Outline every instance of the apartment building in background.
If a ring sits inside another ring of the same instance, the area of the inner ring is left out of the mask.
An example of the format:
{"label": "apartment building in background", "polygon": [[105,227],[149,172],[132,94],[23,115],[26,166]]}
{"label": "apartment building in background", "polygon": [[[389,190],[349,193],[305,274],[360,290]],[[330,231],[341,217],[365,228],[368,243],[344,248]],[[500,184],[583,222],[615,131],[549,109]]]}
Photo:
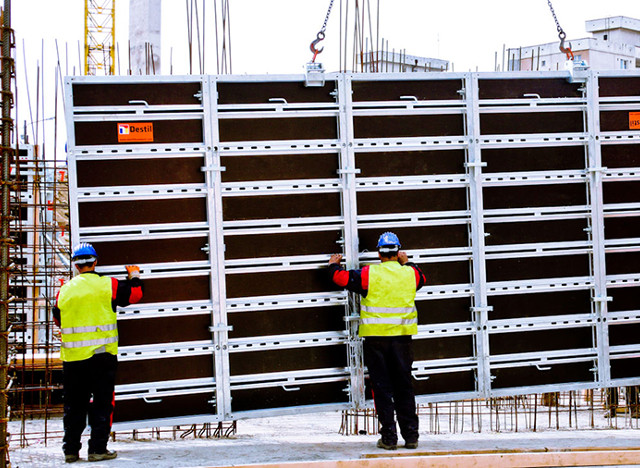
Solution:
{"label": "apartment building in background", "polygon": [[[570,46],[576,60],[584,60],[591,69],[602,70],[614,70],[640,68],[640,19],[620,16],[585,21],[586,31],[592,34],[592,37],[565,41],[565,47]],[[550,43],[506,49],[503,62],[505,71],[546,71],[563,70],[567,59],[566,55],[559,50],[559,41]]]}

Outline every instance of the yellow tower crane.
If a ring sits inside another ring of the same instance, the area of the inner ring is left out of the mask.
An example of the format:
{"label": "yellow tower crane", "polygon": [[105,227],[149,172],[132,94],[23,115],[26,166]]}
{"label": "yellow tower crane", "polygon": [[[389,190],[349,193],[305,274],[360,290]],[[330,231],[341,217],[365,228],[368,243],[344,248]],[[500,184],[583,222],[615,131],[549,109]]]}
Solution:
{"label": "yellow tower crane", "polygon": [[85,0],[85,75],[95,75],[99,73],[107,75],[113,75],[115,71],[115,0]]}

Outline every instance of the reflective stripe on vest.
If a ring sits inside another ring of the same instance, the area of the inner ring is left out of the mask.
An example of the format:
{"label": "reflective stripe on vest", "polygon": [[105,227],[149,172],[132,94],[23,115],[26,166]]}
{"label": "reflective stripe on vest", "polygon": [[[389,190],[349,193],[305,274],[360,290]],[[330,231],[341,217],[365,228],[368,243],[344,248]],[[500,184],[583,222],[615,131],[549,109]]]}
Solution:
{"label": "reflective stripe on vest", "polygon": [[100,346],[109,344],[113,343],[117,343],[118,337],[114,337],[83,341],[79,341],[65,342],[61,344],[65,348],[78,348],[92,346]]}
{"label": "reflective stripe on vest", "polygon": [[362,324],[382,324],[403,325],[408,325],[417,324],[417,318],[413,319],[389,318],[365,318],[360,320]]}
{"label": "reflective stripe on vest", "polygon": [[84,333],[100,331],[105,331],[118,329],[116,324],[108,324],[106,325],[99,325],[93,326],[77,327],[65,328],[61,329],[61,333],[65,334]]}
{"label": "reflective stripe on vest", "polygon": [[94,273],[84,273],[75,277],[61,288],[58,298],[58,308],[60,309],[62,338],[61,357],[62,361],[78,361],[90,358],[94,353],[103,350],[111,354],[117,355],[118,341],[118,334],[116,320],[116,315],[111,306],[112,292],[112,283],[110,277],[102,277]]}
{"label": "reflective stripe on vest", "polygon": [[369,266],[369,287],[367,295],[361,302],[361,320],[359,330],[359,336],[387,336],[412,335],[417,333],[417,312],[414,301],[416,292],[415,270],[409,266],[403,266],[393,260]]}

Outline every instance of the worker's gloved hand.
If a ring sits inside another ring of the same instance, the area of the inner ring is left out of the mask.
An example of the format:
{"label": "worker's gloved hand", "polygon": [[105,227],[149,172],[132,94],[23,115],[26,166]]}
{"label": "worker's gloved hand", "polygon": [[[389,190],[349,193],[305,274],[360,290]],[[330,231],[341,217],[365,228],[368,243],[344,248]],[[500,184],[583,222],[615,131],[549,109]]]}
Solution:
{"label": "worker's gloved hand", "polygon": [[398,262],[402,265],[406,264],[408,261],[408,257],[406,253],[402,251],[401,250],[398,254]]}
{"label": "worker's gloved hand", "polygon": [[128,274],[128,279],[137,278],[141,277],[140,276],[140,269],[138,266],[134,265],[127,265],[125,267]]}
{"label": "worker's gloved hand", "polygon": [[339,264],[343,257],[341,254],[334,254],[330,256],[329,264]]}

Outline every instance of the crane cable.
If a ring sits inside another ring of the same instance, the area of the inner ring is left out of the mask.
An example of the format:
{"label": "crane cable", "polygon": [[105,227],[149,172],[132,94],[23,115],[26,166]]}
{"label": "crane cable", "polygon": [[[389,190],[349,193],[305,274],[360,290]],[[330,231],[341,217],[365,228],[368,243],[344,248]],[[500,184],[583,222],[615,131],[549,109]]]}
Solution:
{"label": "crane cable", "polygon": [[554,20],[556,24],[559,40],[560,38],[560,43],[559,47],[560,51],[566,54],[567,60],[574,60],[574,56],[570,46],[565,48],[564,43],[566,36],[566,34],[560,25],[553,7],[551,1],[552,0],[547,0],[547,2]]}
{"label": "crane cable", "polygon": [[334,1],[335,0],[330,0],[330,3],[322,26],[320,30],[317,34],[316,38],[310,45],[310,49],[314,55],[311,62],[314,63],[318,54],[324,50],[324,47],[320,49],[317,49],[316,46],[320,41],[324,40],[325,36],[325,32],[328,21]]}

